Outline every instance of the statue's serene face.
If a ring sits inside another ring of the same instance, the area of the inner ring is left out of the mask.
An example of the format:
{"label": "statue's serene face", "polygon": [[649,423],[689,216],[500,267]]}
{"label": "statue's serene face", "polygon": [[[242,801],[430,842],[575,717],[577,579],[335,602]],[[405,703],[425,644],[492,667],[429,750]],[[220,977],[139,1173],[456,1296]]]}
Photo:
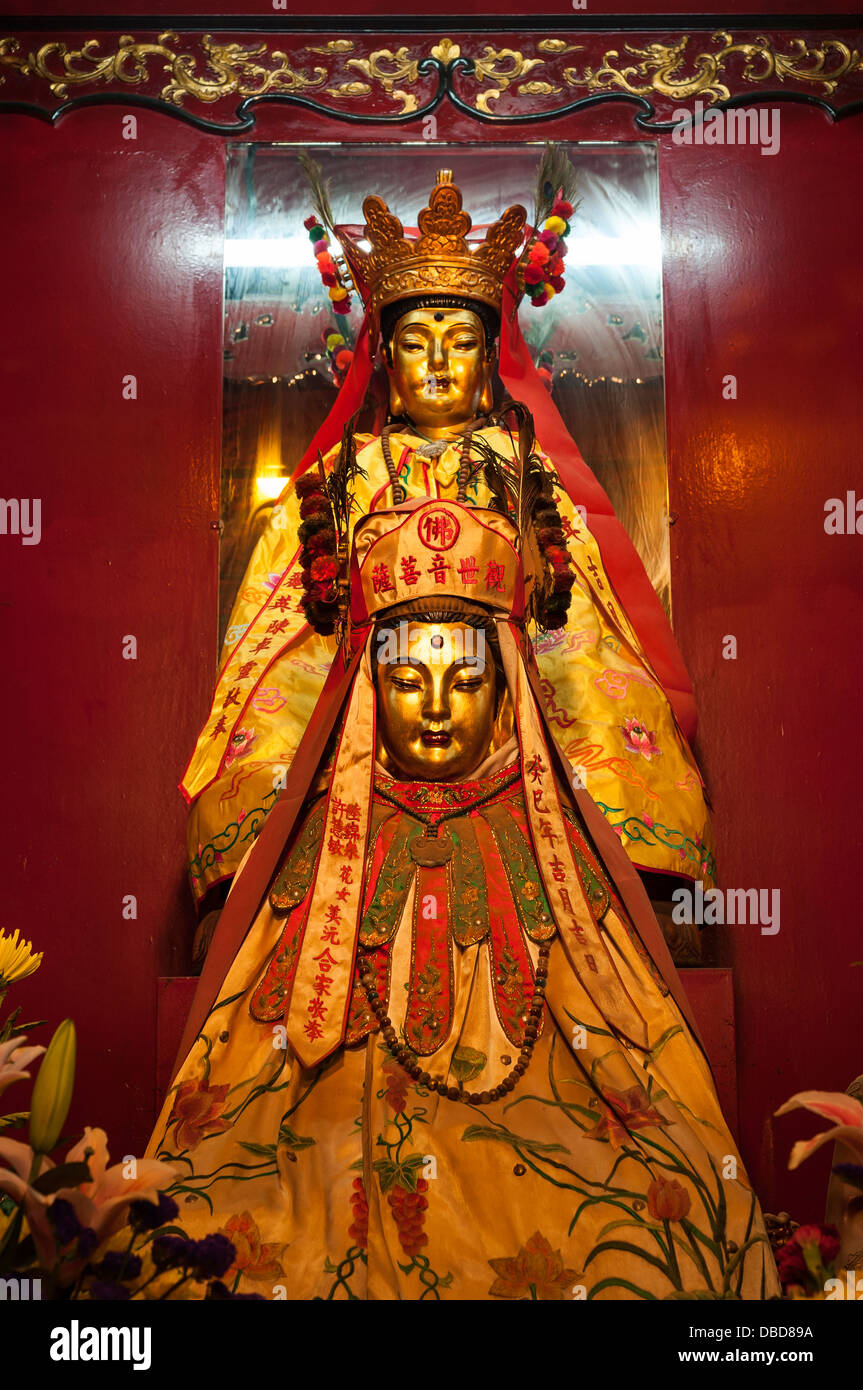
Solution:
{"label": "statue's serene face", "polygon": [[490,379],[491,364],[486,355],[486,342],[482,322],[474,312],[466,308],[443,309],[415,309],[397,320],[391,346],[392,363],[388,367],[391,391],[391,407],[395,413],[405,413],[418,428],[434,438],[467,425],[477,416],[484,391]]}
{"label": "statue's serene face", "polygon": [[409,650],[400,652],[391,660],[377,661],[378,756],[394,775],[402,779],[432,781],[470,777],[489,753],[495,733],[496,695],[496,672],[490,651],[477,642],[483,635],[460,623],[411,623]]}

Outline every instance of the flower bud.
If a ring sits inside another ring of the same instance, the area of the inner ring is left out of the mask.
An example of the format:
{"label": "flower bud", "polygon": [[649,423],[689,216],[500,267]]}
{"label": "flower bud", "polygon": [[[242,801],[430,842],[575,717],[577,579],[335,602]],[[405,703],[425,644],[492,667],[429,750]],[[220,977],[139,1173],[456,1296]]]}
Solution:
{"label": "flower bud", "polygon": [[73,1021],[67,1018],[56,1029],[41,1064],[32,1092],[29,1126],[29,1142],[35,1153],[49,1154],[57,1144],[70,1107],[74,1080],[76,1052],[76,1035]]}

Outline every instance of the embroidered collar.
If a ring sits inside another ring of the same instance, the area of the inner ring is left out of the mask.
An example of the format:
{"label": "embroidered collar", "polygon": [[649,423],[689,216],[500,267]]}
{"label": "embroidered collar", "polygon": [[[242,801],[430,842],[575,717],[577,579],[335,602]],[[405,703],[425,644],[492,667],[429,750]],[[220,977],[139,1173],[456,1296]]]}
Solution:
{"label": "embroidered collar", "polygon": [[486,803],[506,790],[520,778],[520,758],[481,780],[452,782],[398,781],[379,771],[375,779],[375,792],[384,800],[420,818],[433,817],[466,811],[481,803]]}

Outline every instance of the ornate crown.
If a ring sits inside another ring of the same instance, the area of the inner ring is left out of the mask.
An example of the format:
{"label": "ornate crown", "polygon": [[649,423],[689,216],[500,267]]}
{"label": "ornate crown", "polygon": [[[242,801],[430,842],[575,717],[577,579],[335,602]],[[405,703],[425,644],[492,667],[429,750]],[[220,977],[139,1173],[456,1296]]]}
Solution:
{"label": "ornate crown", "polygon": [[510,206],[487,232],[484,241],[472,244],[467,240],[473,221],[463,209],[461,191],[452,181],[451,171],[440,171],[426,207],[418,215],[419,235],[415,240],[405,236],[403,225],[380,197],[373,195],[364,199],[365,237],[372,247],[368,251],[342,232],[340,239],[356,287],[376,317],[389,304],[412,295],[441,294],[474,298],[500,311],[504,279],[524,238],[527,214],[521,205]]}

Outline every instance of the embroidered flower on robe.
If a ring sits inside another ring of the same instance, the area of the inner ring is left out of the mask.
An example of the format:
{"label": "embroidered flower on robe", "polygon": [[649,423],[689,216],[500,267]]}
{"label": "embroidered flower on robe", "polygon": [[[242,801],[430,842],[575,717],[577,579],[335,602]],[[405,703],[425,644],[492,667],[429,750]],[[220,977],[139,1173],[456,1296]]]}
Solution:
{"label": "embroidered flower on robe", "polygon": [[489,1290],[489,1295],[510,1299],[527,1299],[545,1301],[559,1301],[569,1297],[578,1278],[577,1271],[565,1268],[560,1250],[553,1251],[549,1241],[539,1232],[535,1232],[514,1257],[492,1259],[488,1262],[498,1277]]}
{"label": "embroidered flower on robe", "polygon": [[229,1088],[228,1084],[210,1087],[204,1082],[189,1079],[179,1087],[175,1097],[169,1124],[177,1122],[175,1141],[178,1151],[192,1150],[208,1135],[221,1133],[231,1128],[231,1122],[221,1117]]}
{"label": "embroidered flower on robe", "polygon": [[233,1243],[236,1253],[235,1261],[223,1279],[229,1288],[238,1274],[252,1280],[273,1280],[285,1275],[280,1259],[285,1248],[283,1244],[263,1243],[258,1225],[249,1211],[244,1211],[240,1214],[231,1216],[224,1227],[218,1231]]}
{"label": "embroidered flower on robe", "polygon": [[676,1179],[669,1180],[661,1176],[651,1182],[647,1191],[647,1201],[649,1213],[654,1220],[679,1221],[683,1220],[689,1212],[691,1205],[690,1194],[682,1184]]}
{"label": "embroidered flower on robe", "polygon": [[244,757],[252,750],[256,737],[256,732],[251,729],[238,729],[233,735],[229,744],[224,766],[226,771],[238,759]]}
{"label": "embroidered flower on robe", "polygon": [[621,727],[624,737],[625,748],[628,752],[639,753],[649,760],[656,755],[661,755],[661,750],[656,741],[656,733],[647,729],[640,721],[634,718],[628,718]]}
{"label": "embroidered flower on robe", "polygon": [[602,1093],[602,1103],[605,1112],[595,1126],[585,1132],[584,1138],[600,1141],[608,1140],[613,1149],[621,1149],[633,1131],[658,1126],[667,1126],[670,1122],[652,1106],[647,1092],[641,1086],[635,1086],[622,1093],[606,1089]]}

